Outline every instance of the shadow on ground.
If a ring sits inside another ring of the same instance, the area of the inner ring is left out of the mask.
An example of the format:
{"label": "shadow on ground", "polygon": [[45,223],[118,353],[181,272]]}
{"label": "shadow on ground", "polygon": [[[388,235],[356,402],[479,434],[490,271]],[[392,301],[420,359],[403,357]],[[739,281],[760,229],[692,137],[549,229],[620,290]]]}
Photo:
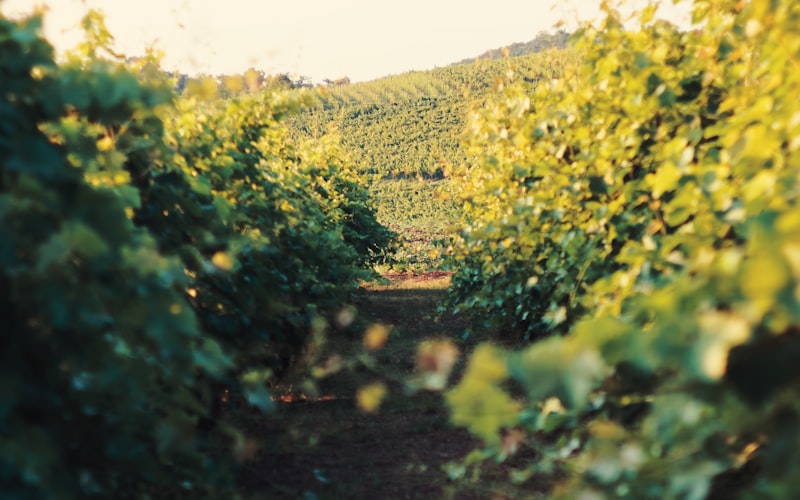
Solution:
{"label": "shadow on ground", "polygon": [[[507,480],[499,465],[488,472],[487,480],[467,485],[452,483],[442,468],[446,463],[459,460],[481,444],[463,430],[448,425],[449,415],[440,394],[428,392],[410,394],[401,381],[412,374],[416,347],[420,340],[458,335],[467,326],[457,318],[437,319],[437,304],[444,296],[449,276],[440,272],[435,275],[410,276],[398,275],[390,277],[389,283],[366,285],[356,300],[361,324],[379,323],[391,326],[389,338],[384,347],[370,356],[378,366],[344,370],[322,381],[317,396],[291,395],[278,404],[277,411],[270,415],[252,415],[240,424],[259,445],[257,455],[243,467],[239,480],[240,490],[246,498],[362,499],[518,498],[518,492],[506,491]],[[358,409],[354,397],[357,389],[380,378],[389,387],[388,395],[378,412],[369,414]],[[355,357],[364,350],[360,336],[352,333],[331,336],[323,356]],[[525,497],[537,497],[544,491],[533,487]]]}

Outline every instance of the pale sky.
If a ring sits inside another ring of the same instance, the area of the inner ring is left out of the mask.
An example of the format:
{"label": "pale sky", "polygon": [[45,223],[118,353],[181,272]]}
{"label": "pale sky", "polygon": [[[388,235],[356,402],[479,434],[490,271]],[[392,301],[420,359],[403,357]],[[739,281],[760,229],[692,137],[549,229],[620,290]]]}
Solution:
{"label": "pale sky", "polygon": [[[60,52],[74,45],[80,38],[79,21],[89,7],[105,11],[107,26],[115,37],[117,50],[131,56],[142,55],[146,46],[154,46],[166,52],[163,67],[190,73],[240,73],[251,67],[270,73],[287,73],[311,77],[315,83],[347,76],[353,81],[363,81],[413,70],[426,70],[478,55],[486,50],[532,40],[539,31],[552,31],[559,20],[567,21],[567,29],[574,27],[576,19],[587,20],[597,16],[599,0],[561,0],[553,7],[553,0],[400,0],[389,2],[382,0],[0,0],[0,11],[12,17],[30,12],[37,5],[49,5],[50,11],[45,17],[45,34]],[[661,8],[665,17],[684,23],[688,17],[667,0]]]}

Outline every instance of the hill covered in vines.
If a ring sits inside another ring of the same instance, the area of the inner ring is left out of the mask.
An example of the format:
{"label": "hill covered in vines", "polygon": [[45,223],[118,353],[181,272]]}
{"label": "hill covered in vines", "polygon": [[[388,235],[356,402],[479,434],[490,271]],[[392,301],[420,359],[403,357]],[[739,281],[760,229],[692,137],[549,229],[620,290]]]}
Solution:
{"label": "hill covered in vines", "polygon": [[440,179],[455,167],[465,164],[468,154],[462,147],[462,136],[470,109],[508,77],[522,81],[532,88],[537,82],[550,79],[560,74],[565,63],[576,56],[567,50],[552,50],[513,58],[480,61],[390,76],[373,81],[334,86],[312,91],[313,97],[305,111],[293,117],[291,123],[300,136],[317,137],[333,127],[341,134],[344,146],[363,172],[377,175],[382,178],[413,177]]}
{"label": "hill covered in vines", "polygon": [[377,219],[405,237],[393,266],[398,270],[427,270],[443,266],[441,252],[437,245],[462,224],[463,212],[456,202],[458,186],[472,155],[464,140],[469,116],[485,105],[486,98],[511,81],[530,89],[561,74],[565,66],[577,60],[576,52],[568,49],[553,49],[516,57],[490,59],[386,77],[375,81],[299,90],[307,99],[307,107],[287,120],[294,136],[299,141],[320,138],[334,129],[341,139],[341,144],[360,172],[371,178],[370,191],[375,198]]}

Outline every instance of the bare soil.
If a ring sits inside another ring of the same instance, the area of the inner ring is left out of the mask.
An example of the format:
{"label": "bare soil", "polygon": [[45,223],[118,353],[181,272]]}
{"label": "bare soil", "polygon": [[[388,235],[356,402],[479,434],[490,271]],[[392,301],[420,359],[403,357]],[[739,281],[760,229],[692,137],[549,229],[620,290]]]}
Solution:
{"label": "bare soil", "polygon": [[[277,411],[268,415],[252,415],[242,424],[257,446],[253,458],[245,463],[237,483],[245,498],[338,499],[543,498],[548,492],[548,483],[512,486],[505,475],[510,464],[488,464],[478,480],[452,482],[442,467],[447,463],[459,460],[481,444],[465,431],[449,425],[449,415],[441,394],[430,392],[409,393],[403,381],[413,374],[416,348],[419,341],[432,338],[454,338],[467,326],[457,318],[437,318],[437,306],[450,279],[447,273],[436,272],[419,275],[403,274],[386,275],[386,283],[365,285],[356,299],[359,321],[348,331],[331,335],[320,357],[322,361],[338,356],[344,359],[353,359],[365,353],[360,333],[366,324],[379,323],[392,327],[386,346],[371,354],[374,365],[359,362],[319,382],[315,391],[302,385],[282,387],[283,395],[277,402]],[[357,407],[354,397],[358,388],[378,380],[383,381],[390,390],[378,412],[368,414]],[[518,460],[532,459],[531,451],[521,450]]]}

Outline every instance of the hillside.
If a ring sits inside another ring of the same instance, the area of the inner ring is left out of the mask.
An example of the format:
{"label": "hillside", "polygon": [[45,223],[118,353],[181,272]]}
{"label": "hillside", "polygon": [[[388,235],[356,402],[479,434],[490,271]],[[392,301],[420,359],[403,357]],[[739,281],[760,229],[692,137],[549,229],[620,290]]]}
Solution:
{"label": "hillside", "polygon": [[334,131],[348,159],[359,173],[370,179],[370,189],[380,222],[412,238],[394,266],[423,270],[441,265],[431,242],[448,236],[460,222],[460,211],[454,204],[456,187],[450,178],[455,172],[463,172],[470,160],[463,144],[470,111],[483,109],[486,99],[513,81],[531,91],[540,80],[548,81],[561,75],[565,66],[577,60],[576,51],[564,48],[568,34],[560,31],[554,34],[540,33],[533,41],[510,45],[507,57],[500,58],[501,50],[489,50],[478,58],[424,71],[412,71],[367,82],[351,83],[349,79],[326,80],[326,85],[314,86],[304,77],[297,78],[286,74],[270,76],[253,69],[241,75],[220,75],[210,78],[190,78],[184,75],[166,75],[176,81],[178,93],[205,92],[211,86],[219,96],[229,100],[243,95],[286,91],[303,104],[301,111],[289,113],[284,121],[295,142],[316,141]]}
{"label": "hillside", "polygon": [[549,80],[561,73],[563,66],[576,58],[569,50],[551,50],[519,57],[456,65],[425,71],[416,71],[363,83],[341,85],[328,88],[299,90],[310,102],[305,111],[292,116],[288,121],[297,141],[320,137],[334,129],[338,131],[343,147],[360,172],[373,178],[370,191],[376,204],[378,220],[404,236],[405,240],[394,265],[401,270],[425,270],[442,266],[434,242],[446,238],[460,223],[462,211],[456,204],[456,185],[450,175],[462,170],[469,161],[463,138],[470,110],[480,108],[483,101],[510,76],[530,90],[540,80]]}
{"label": "hillside", "polygon": [[564,64],[575,57],[569,51],[549,51],[514,58],[456,65],[425,71],[416,71],[387,77],[373,81],[311,90],[311,103],[307,110],[291,119],[297,133],[306,136],[319,136],[333,126],[341,133],[345,147],[364,172],[385,177],[404,177],[443,178],[448,166],[457,166],[466,162],[466,156],[460,145],[459,137],[464,130],[469,107],[488,93],[513,69],[516,77],[532,86],[541,79],[549,79],[559,74]]}
{"label": "hillside", "polygon": [[486,51],[476,57],[463,59],[453,64],[466,64],[482,60],[494,60],[503,58],[506,51],[509,57],[515,57],[538,53],[550,49],[563,49],[567,47],[569,35],[565,30],[561,29],[554,33],[541,32],[533,39],[527,42],[518,42],[502,47]]}

